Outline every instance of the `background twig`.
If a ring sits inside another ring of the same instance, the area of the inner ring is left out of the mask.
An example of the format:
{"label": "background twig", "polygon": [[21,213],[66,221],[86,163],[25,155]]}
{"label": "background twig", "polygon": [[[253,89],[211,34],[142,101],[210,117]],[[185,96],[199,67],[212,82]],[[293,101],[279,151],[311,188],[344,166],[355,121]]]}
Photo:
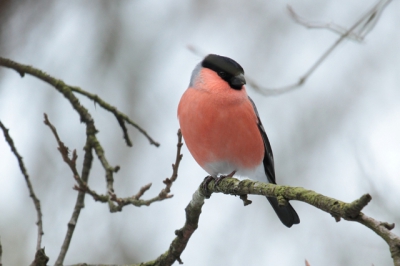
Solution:
{"label": "background twig", "polygon": [[[305,27],[311,29],[326,29],[330,30],[335,33],[341,35],[345,34],[347,30],[346,28],[336,24],[332,22],[327,23],[325,22],[313,22],[306,19],[297,14],[292,7],[292,6],[288,5],[287,8],[292,19],[297,23],[304,26]],[[348,38],[359,42],[363,41],[364,37],[354,32],[350,32],[348,35]]]}
{"label": "background twig", "polygon": [[[28,173],[24,164],[23,159],[18,152],[14,144],[13,140],[9,134],[9,130],[5,127],[1,121],[0,122],[0,127],[2,130],[5,138],[12,151],[16,157],[17,158],[20,169],[25,179],[29,192],[29,194],[33,201],[37,215],[37,221],[36,223],[38,228],[36,250],[38,251],[41,247],[42,236],[44,233],[43,228],[42,217],[42,213],[39,199],[36,196],[31,182]],[[1,245],[0,247],[0,263],[1,261]]]}
{"label": "background twig", "polygon": [[[301,76],[297,82],[290,85],[285,86],[277,88],[268,88],[259,86],[258,84],[251,79],[246,78],[248,84],[254,88],[254,89],[262,94],[269,96],[273,96],[282,94],[288,92],[297,88],[303,85],[306,81],[314,72],[326,59],[344,40],[350,37],[354,39],[354,36],[365,36],[373,27],[377,23],[377,19],[379,18],[378,14],[381,14],[386,6],[392,1],[390,0],[381,0],[368,11],[357,20],[348,30],[343,30],[343,32],[337,41],[331,45],[311,67]],[[355,33],[354,30],[358,28],[364,29],[365,30],[360,30],[360,34]],[[289,6],[288,8],[290,13],[294,13],[293,9]]]}

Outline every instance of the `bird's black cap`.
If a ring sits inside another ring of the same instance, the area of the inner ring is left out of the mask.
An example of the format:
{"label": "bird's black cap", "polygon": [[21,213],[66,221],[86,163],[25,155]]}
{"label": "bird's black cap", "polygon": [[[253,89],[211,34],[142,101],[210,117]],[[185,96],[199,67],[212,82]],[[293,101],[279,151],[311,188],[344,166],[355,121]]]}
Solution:
{"label": "bird's black cap", "polygon": [[244,71],[242,67],[237,62],[230,58],[213,54],[210,54],[204,58],[201,64],[203,68],[208,68],[216,72],[221,78],[229,83],[230,87],[236,90],[240,90],[245,83],[244,75]]}

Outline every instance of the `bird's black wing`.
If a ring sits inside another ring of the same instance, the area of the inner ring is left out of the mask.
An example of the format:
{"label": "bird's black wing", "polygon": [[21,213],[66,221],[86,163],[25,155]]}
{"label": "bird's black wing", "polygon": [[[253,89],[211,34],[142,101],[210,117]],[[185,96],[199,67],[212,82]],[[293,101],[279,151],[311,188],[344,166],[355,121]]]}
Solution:
{"label": "bird's black wing", "polygon": [[257,124],[264,143],[265,152],[263,161],[265,172],[270,183],[276,184],[275,175],[274,165],[274,161],[272,149],[268,138],[264,128],[259,117],[259,115],[256,107],[253,101],[250,97],[248,97],[253,106],[253,108],[256,114],[258,120]]}
{"label": "bird's black wing", "polygon": [[[264,143],[265,152],[263,162],[264,168],[267,178],[270,183],[276,184],[275,175],[273,154],[272,149],[265,131],[260,119],[255,104],[249,96],[249,99],[252,104],[258,120],[257,124]],[[286,206],[280,206],[277,199],[274,197],[267,197],[268,200],[281,221],[284,225],[290,228],[294,224],[300,223],[300,220],[296,212],[293,208],[288,202]]]}

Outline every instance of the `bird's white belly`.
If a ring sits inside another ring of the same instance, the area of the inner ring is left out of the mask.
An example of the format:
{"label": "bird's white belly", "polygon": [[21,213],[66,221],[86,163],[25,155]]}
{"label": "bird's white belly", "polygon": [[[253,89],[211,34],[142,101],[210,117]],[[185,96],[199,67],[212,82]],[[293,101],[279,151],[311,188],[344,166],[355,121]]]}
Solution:
{"label": "bird's white belly", "polygon": [[216,177],[220,174],[223,175],[227,175],[236,170],[235,177],[241,179],[249,179],[266,183],[269,183],[265,173],[263,162],[254,168],[249,169],[247,168],[240,168],[233,164],[227,161],[221,161],[219,162],[207,163],[204,168],[211,176]]}

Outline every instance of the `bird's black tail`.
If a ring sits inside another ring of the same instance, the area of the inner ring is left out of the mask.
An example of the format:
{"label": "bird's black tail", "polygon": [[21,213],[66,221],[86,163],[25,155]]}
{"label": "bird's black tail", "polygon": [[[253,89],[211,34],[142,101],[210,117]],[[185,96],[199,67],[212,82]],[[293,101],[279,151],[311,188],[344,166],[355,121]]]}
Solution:
{"label": "bird's black tail", "polygon": [[281,221],[284,225],[290,228],[293,224],[299,224],[300,220],[296,212],[292,206],[289,203],[285,206],[279,206],[278,201],[276,198],[272,197],[267,197],[268,200]]}

